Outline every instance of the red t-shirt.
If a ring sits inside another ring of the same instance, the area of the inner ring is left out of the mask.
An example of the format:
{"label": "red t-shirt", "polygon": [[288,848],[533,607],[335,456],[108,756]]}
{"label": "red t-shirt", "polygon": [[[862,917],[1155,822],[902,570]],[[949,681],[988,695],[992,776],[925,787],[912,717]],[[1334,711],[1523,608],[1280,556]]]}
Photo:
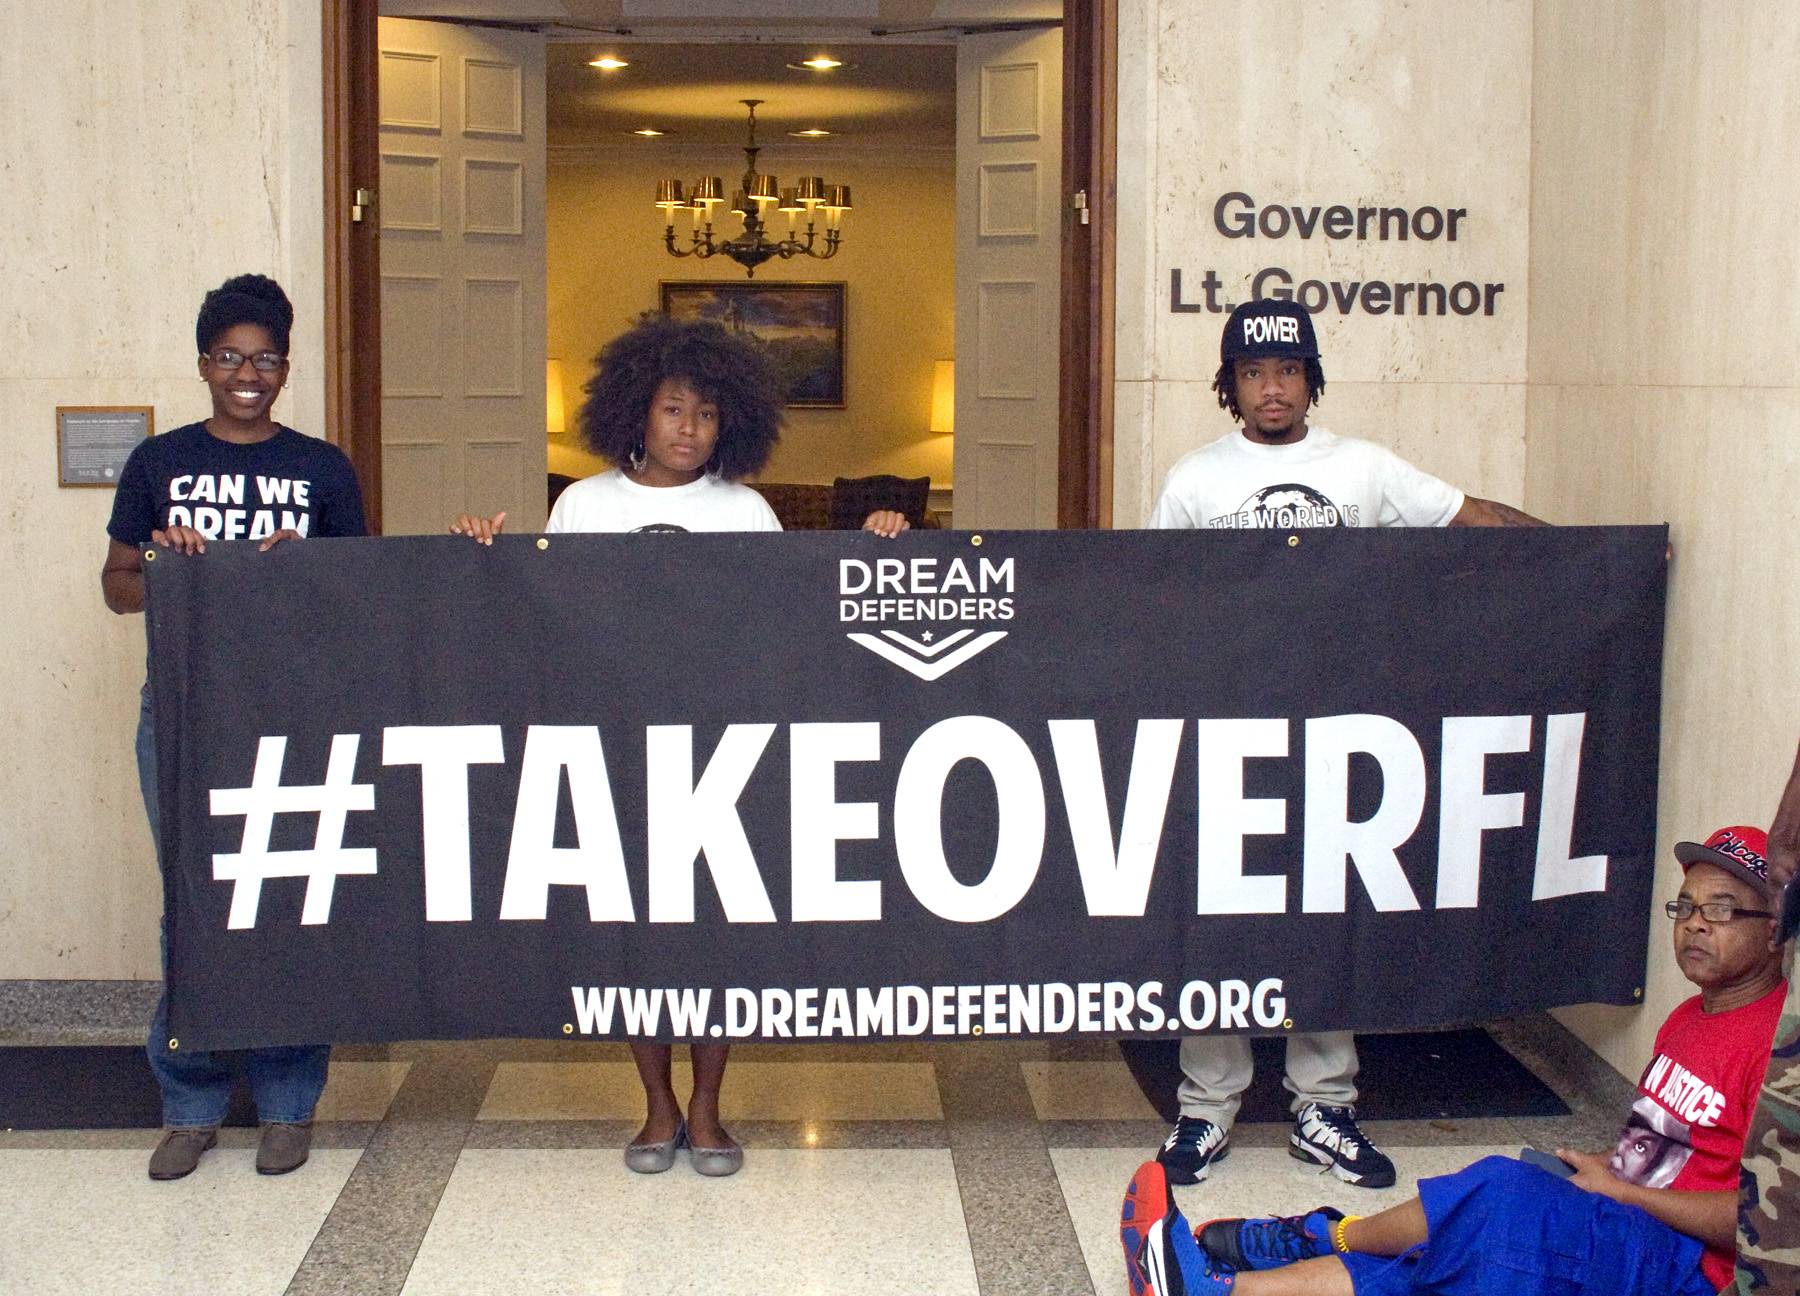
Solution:
{"label": "red t-shirt", "polygon": [[[1773,1035],[1786,993],[1785,981],[1753,1003],[1721,1014],[1704,1013],[1700,995],[1685,1001],[1672,1012],[1657,1034],[1654,1056],[1639,1082],[1639,1094],[1609,1164],[1619,1178],[1641,1186],[1689,1191],[1737,1191],[1744,1146],[1768,1062]],[[1702,1270],[1717,1290],[1732,1281],[1734,1261],[1732,1249],[1707,1249]]]}

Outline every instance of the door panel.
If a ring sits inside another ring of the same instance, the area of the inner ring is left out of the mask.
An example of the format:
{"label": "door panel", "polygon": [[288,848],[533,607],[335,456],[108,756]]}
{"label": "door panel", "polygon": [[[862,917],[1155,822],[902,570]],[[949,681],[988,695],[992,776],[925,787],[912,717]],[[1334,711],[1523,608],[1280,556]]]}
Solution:
{"label": "door panel", "polygon": [[545,519],[545,163],[544,40],[540,36],[384,18],[380,23],[380,79],[383,512],[387,534],[438,533],[459,513],[506,511],[511,530],[537,530]]}
{"label": "door panel", "polygon": [[958,528],[1052,528],[1057,526],[1061,235],[1061,34],[1057,29],[967,36],[958,41],[957,187],[955,516]]}

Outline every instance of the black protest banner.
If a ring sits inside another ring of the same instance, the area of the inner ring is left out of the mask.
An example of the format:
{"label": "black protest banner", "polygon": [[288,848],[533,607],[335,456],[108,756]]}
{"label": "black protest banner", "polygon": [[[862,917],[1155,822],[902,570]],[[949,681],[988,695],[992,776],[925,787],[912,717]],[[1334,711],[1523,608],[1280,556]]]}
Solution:
{"label": "black protest banner", "polygon": [[192,1046],[496,1036],[826,1039],[1411,1027],[1641,994],[1652,873],[1665,567],[1663,528],[1521,530],[910,534],[890,543],[861,533],[504,537],[490,548],[450,538],[215,546],[194,559],[164,553],[148,570],[174,1033]]}

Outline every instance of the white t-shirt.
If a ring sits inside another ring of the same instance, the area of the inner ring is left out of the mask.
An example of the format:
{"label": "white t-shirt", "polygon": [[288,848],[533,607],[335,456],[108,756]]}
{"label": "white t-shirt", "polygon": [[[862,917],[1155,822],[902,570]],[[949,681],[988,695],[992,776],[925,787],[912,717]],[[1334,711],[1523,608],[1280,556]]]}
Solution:
{"label": "white t-shirt", "polygon": [[597,532],[684,531],[695,532],[780,531],[780,522],[761,494],[746,486],[704,475],[685,485],[674,487],[648,487],[631,481],[617,468],[572,483],[560,495],[544,530],[549,533]]}
{"label": "white t-shirt", "polygon": [[1288,529],[1325,526],[1443,526],[1461,510],[1465,494],[1370,441],[1334,435],[1321,427],[1309,427],[1303,440],[1286,446],[1255,443],[1237,429],[1181,458],[1170,471],[1148,526],[1154,529],[1241,528]]}

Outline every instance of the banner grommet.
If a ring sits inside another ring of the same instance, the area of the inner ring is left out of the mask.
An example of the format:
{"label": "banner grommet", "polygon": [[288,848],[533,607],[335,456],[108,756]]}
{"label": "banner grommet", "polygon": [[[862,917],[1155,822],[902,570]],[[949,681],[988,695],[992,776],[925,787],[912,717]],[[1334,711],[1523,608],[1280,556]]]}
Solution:
{"label": "banner grommet", "polygon": [[970,544],[975,547],[980,547],[984,541],[980,534],[976,534],[970,537]]}
{"label": "banner grommet", "polygon": [[147,563],[153,561],[156,555],[154,549],[146,549],[143,553],[143,561]]}
{"label": "banner grommet", "polygon": [[1299,546],[1300,542],[1300,538],[1296,535],[1291,534],[1288,538],[1287,543],[1290,548]]}
{"label": "banner grommet", "polygon": [[566,1035],[572,1035],[575,1029],[573,1023],[564,1023],[562,1027],[562,1032]]}
{"label": "banner grommet", "polygon": [[539,537],[536,542],[536,546],[540,551],[545,550],[549,547],[549,540],[545,537]]}
{"label": "banner grommet", "polygon": [[179,1042],[177,1038],[171,1037],[168,1042],[168,1047],[170,1051],[177,1051],[179,1047]]}

